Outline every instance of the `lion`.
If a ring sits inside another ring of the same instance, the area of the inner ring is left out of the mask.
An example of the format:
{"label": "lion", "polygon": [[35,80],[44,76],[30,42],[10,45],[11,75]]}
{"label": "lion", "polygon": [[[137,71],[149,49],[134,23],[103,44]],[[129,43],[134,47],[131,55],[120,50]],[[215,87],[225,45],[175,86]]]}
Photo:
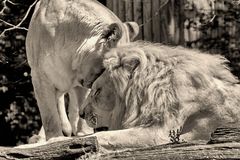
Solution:
{"label": "lion", "polygon": [[106,70],[93,84],[92,89],[80,112],[80,116],[86,120],[87,124],[95,129],[95,131],[105,130],[92,135],[97,137],[100,145],[109,149],[123,147],[122,148],[151,146],[170,143],[169,132],[182,129],[180,139],[185,141],[198,140],[206,140],[210,138],[210,133],[220,126],[235,126],[240,124],[240,87],[238,79],[230,72],[226,64],[228,61],[223,57],[219,55],[212,55],[195,50],[181,47],[174,47],[158,44],[154,44],[147,42],[138,41],[124,44],[112,49],[104,55],[103,63]]}
{"label": "lion", "polygon": [[[26,49],[28,62],[31,68],[31,73],[35,96],[38,104],[44,129],[41,129],[42,137],[47,140],[51,138],[58,137],[76,135],[78,131],[77,127],[79,116],[78,111],[88,92],[88,88],[90,88],[95,79],[103,72],[104,68],[102,62],[104,53],[110,48],[120,44],[126,43],[135,38],[139,29],[137,23],[133,22],[128,22],[124,23],[107,8],[95,0],[41,0],[36,6],[35,10],[30,23],[26,40]],[[67,116],[64,101],[64,96],[67,92],[70,96],[70,117]],[[123,36],[119,37],[118,30],[122,30]]]}

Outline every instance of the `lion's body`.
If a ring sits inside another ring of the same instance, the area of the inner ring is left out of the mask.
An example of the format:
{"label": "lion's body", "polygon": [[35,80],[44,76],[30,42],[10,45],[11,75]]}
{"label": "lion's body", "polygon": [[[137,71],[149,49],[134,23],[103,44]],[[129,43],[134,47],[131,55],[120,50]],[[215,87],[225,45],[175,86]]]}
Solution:
{"label": "lion's body", "polygon": [[[70,136],[77,133],[78,109],[87,94],[88,89],[82,87],[90,87],[91,84],[102,70],[102,58],[104,49],[100,50],[97,46],[103,43],[104,37],[108,40],[115,39],[114,35],[103,33],[105,32],[114,33],[109,26],[114,23],[118,23],[124,35],[117,43],[122,43],[129,42],[131,38],[127,27],[132,24],[124,24],[108,9],[95,0],[41,0],[36,7],[30,24],[26,41],[26,46],[28,61],[31,68],[31,73],[34,89],[47,139],[64,135]],[[70,93],[70,102],[74,105],[72,111],[73,118],[70,123],[66,114],[64,103],[64,93]]]}
{"label": "lion's body", "polygon": [[[205,54],[198,51],[179,47],[171,47],[158,44],[154,44],[142,42],[133,42],[113,49],[105,55],[104,64],[106,71],[94,82],[92,90],[88,97],[84,110],[85,118],[90,126],[97,128],[102,127],[107,127],[111,130],[119,130],[95,133],[102,144],[107,146],[107,143],[118,146],[132,146],[160,144],[169,142],[169,131],[182,128],[182,134],[181,138],[187,141],[194,139],[208,139],[211,133],[216,127],[225,126],[234,126],[240,124],[240,86],[236,77],[233,76],[225,64],[228,61],[221,56]],[[95,114],[98,123],[94,123],[88,117]],[[96,94],[96,89],[103,91],[101,92]],[[108,104],[107,100],[112,102]]]}

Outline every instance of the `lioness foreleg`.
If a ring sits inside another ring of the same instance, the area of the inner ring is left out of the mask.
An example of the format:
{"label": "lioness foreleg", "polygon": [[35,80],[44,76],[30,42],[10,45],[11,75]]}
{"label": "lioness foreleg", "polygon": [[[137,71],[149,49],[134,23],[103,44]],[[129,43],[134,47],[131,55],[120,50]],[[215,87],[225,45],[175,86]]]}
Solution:
{"label": "lioness foreleg", "polygon": [[73,130],[73,134],[75,135],[82,136],[84,135],[93,133],[93,129],[91,128],[87,125],[85,120],[79,117],[79,113],[80,107],[81,107],[83,103],[86,98],[86,97],[89,93],[89,89],[88,89],[81,87],[76,87],[70,91],[69,94],[69,120],[71,124]]}
{"label": "lioness foreleg", "polygon": [[41,126],[41,128],[38,134],[36,136],[36,134],[29,138],[28,143],[30,144],[37,143],[41,143],[46,141],[45,132],[43,126]]}
{"label": "lioness foreleg", "polygon": [[40,74],[32,73],[32,81],[34,88],[35,94],[36,100],[37,98],[38,106],[40,111],[41,117],[47,140],[53,137],[63,136],[62,130],[61,123],[57,107],[57,93],[56,89],[53,85],[48,82],[46,77],[41,77],[37,76]]}
{"label": "lioness foreleg", "polygon": [[62,130],[65,136],[66,136],[70,137],[72,134],[72,127],[67,116],[65,104],[64,95],[63,93],[61,96],[57,96],[60,98],[57,98],[58,104],[58,109],[61,122],[62,126]]}

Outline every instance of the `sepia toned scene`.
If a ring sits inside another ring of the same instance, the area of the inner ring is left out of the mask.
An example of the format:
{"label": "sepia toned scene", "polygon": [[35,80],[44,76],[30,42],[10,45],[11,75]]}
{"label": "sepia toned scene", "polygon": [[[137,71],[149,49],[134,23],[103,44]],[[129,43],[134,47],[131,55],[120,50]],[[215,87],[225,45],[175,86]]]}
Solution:
{"label": "sepia toned scene", "polygon": [[234,0],[57,0],[1,0],[0,7],[0,159],[113,159],[187,159],[240,159],[240,81],[240,0]]}

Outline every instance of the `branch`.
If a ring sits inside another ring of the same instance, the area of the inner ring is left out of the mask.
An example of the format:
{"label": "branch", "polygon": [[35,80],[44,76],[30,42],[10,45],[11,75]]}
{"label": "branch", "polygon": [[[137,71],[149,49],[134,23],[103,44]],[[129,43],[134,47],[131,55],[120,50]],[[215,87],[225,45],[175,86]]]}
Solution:
{"label": "branch", "polygon": [[0,38],[5,36],[5,34],[7,31],[16,30],[14,29],[27,30],[25,31],[29,30],[25,27],[21,27],[18,25],[16,25],[16,26],[1,19],[0,20],[0,21],[4,23],[9,26],[11,27],[3,30],[5,31],[1,32],[0,37]]}
{"label": "branch", "polygon": [[[5,36],[5,34],[7,31],[16,30],[14,29],[27,30],[25,31],[29,30],[25,27],[21,27],[22,24],[26,19],[28,17],[31,10],[36,4],[38,1],[39,0],[35,0],[33,4],[31,5],[30,6],[27,11],[25,15],[21,21],[16,25],[9,23],[1,19],[0,20],[2,22],[11,27],[3,30],[5,31],[1,32],[0,37],[0,38]],[[3,14],[4,11],[7,7],[6,2],[8,2],[14,5],[18,5],[17,4],[12,2],[9,0],[4,0],[3,4],[4,6],[2,10],[0,11],[0,15]]]}
{"label": "branch", "polygon": [[240,143],[235,142],[233,143],[209,144],[201,144],[201,142],[193,142],[195,143],[175,144],[170,144],[166,145],[156,146],[149,148],[134,149],[130,149],[126,151],[116,151],[111,153],[101,154],[98,159],[105,160],[113,159],[116,160],[128,160],[132,159],[141,160],[151,159],[162,160],[217,160],[221,160],[240,159],[240,155],[239,153],[240,147]]}
{"label": "branch", "polygon": [[31,10],[35,5],[38,1],[39,0],[35,0],[33,4],[31,5],[30,6],[27,11],[24,17],[23,18],[16,26],[18,26],[18,27],[25,21],[29,14]]}

